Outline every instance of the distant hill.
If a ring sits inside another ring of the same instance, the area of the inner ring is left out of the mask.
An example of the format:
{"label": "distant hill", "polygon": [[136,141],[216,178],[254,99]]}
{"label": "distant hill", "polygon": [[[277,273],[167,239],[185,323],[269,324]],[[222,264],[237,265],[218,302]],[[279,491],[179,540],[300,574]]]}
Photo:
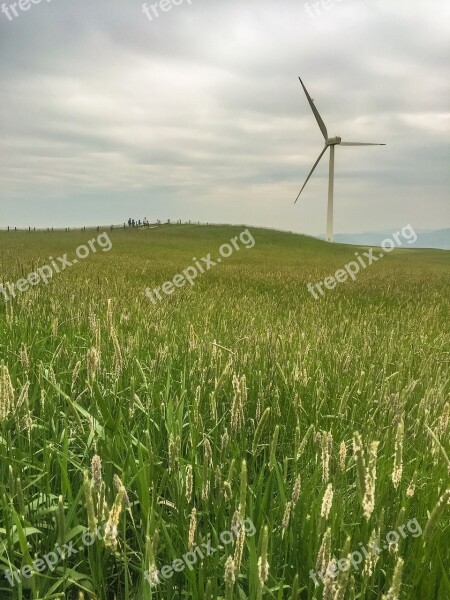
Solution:
{"label": "distant hill", "polygon": [[[405,247],[439,249],[450,250],[450,228],[433,231],[427,230],[416,230],[418,238],[414,244],[404,244]],[[391,238],[393,234],[396,230],[381,232],[369,232],[358,234],[334,234],[334,240],[336,243],[357,245],[380,246],[383,240],[387,238]],[[324,236],[318,236],[319,239],[324,239]]]}

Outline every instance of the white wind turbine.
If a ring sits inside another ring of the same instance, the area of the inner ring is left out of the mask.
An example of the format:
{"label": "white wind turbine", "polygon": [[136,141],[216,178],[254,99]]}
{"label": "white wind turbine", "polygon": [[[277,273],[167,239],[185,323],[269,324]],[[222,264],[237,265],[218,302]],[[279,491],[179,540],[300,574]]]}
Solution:
{"label": "white wind turbine", "polygon": [[326,127],[315,105],[313,100],[306,89],[300,77],[298,77],[303,88],[314,115],[325,140],[325,146],[311,170],[296,199],[294,204],[298,201],[299,197],[323,155],[329,147],[330,149],[329,174],[328,203],[327,218],[326,241],[333,242],[333,203],[334,181],[334,161],[335,145],[348,146],[378,146],[387,144],[352,142],[342,142],[340,137],[329,138]]}

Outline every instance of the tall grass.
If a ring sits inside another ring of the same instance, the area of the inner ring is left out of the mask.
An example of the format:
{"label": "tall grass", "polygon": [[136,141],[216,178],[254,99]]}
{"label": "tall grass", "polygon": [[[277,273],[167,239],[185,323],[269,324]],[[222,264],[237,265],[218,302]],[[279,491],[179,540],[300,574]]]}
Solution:
{"label": "tall grass", "polygon": [[[448,498],[439,503],[449,485],[449,266],[449,253],[433,251],[397,251],[316,302],[306,290],[306,283],[319,281],[353,258],[355,248],[334,246],[299,236],[254,229],[255,248],[242,250],[156,306],[144,296],[144,288],[158,286],[192,263],[192,257],[206,256],[239,232],[237,228],[172,226],[146,231],[128,230],[111,233],[112,251],[96,254],[6,304],[0,297],[1,417],[0,596],[4,598],[43,600],[54,598],[145,600],[244,598],[254,599],[393,598],[449,599],[450,532]],[[48,257],[71,253],[89,238],[86,233],[1,234],[0,238],[0,274],[4,281],[15,281],[46,262]],[[317,587],[309,574],[320,558],[339,559],[404,524],[415,518],[427,534],[406,537],[360,565]],[[11,587],[1,571],[19,569],[71,540],[78,553]],[[143,573],[172,563],[209,538],[216,552],[152,588]],[[257,533],[220,549],[219,535],[243,516],[252,520]],[[108,535],[83,548],[82,535],[95,524],[109,523]]]}

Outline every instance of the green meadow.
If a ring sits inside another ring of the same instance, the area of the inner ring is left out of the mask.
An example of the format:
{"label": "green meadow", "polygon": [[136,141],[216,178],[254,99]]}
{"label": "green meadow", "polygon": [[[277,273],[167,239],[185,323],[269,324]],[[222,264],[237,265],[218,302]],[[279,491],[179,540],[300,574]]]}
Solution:
{"label": "green meadow", "polygon": [[[218,257],[218,248],[240,234],[247,227],[166,225],[156,228],[106,231],[113,246],[105,253],[101,247],[74,265],[8,300],[0,293],[0,599],[41,600],[60,598],[79,600],[272,600],[448,600],[450,596],[450,334],[450,251],[397,249],[315,301],[306,285],[324,280],[368,248],[334,245],[300,235],[250,228],[255,247],[244,246],[189,284],[152,304],[144,290],[159,287],[204,256]],[[78,246],[98,236],[96,231],[0,233],[0,281],[14,283],[66,253],[71,261]]]}

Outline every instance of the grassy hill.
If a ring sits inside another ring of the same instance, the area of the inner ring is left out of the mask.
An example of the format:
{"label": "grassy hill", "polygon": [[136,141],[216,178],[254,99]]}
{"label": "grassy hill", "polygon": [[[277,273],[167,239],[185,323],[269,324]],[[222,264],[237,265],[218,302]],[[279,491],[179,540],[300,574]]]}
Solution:
{"label": "grassy hill", "polygon": [[[403,567],[401,598],[445,599],[450,597],[450,583],[444,567],[450,562],[448,505],[445,491],[449,486],[449,312],[450,252],[433,250],[397,249],[314,300],[306,285],[324,280],[369,249],[329,244],[312,238],[254,228],[241,240],[242,227],[170,225],[148,230],[127,229],[108,232],[111,248],[104,236],[86,256],[50,279],[17,292],[18,281],[66,253],[71,263],[79,246],[97,238],[98,232],[40,233],[4,233],[0,235],[0,279],[16,284],[16,298],[0,294],[0,436],[2,505],[0,509],[0,598],[69,598],[122,599],[235,598],[318,599],[323,597],[379,599],[395,584]],[[152,303],[144,291],[160,287],[209,254],[216,264],[195,279]],[[72,541],[77,553],[32,576],[1,576],[1,571],[19,569]],[[364,547],[368,553],[334,578],[316,575],[317,588],[310,573]],[[214,551],[187,567],[165,578],[161,570],[209,540]],[[238,526],[228,544],[221,534],[246,518],[246,536]],[[235,237],[237,247],[229,257],[220,256],[219,248]],[[103,527],[95,542],[86,545],[85,528]],[[160,583],[151,587],[143,573],[160,571]],[[376,539],[381,550],[375,558],[368,545]]]}

